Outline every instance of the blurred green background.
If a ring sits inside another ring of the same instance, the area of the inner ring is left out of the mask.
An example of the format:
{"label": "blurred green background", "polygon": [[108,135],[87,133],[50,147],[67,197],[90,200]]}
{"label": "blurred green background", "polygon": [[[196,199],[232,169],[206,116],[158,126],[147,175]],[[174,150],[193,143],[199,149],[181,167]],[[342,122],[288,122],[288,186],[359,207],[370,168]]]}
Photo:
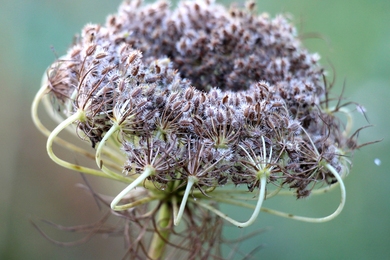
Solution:
{"label": "blurred green background", "polygon": [[[332,94],[340,94],[344,79],[346,83],[345,97],[363,105],[367,110],[368,119],[375,127],[367,129],[360,134],[360,143],[384,138],[381,143],[366,147],[354,154],[352,171],[346,180],[347,194],[347,204],[341,215],[333,221],[322,224],[308,224],[261,213],[256,224],[245,230],[228,227],[225,233],[228,239],[262,228],[267,228],[265,232],[249,240],[242,242],[234,259],[242,259],[245,254],[258,245],[263,245],[254,259],[390,259],[390,187],[390,173],[387,167],[390,163],[390,1],[386,0],[257,0],[258,12],[268,12],[272,15],[289,12],[300,33],[308,35],[315,33],[321,34],[323,39],[309,38],[303,42],[313,52],[318,52],[322,57],[322,64],[330,71],[333,63],[338,79]],[[124,252],[123,239],[98,236],[85,244],[73,247],[59,247],[49,242],[36,231],[29,221],[44,218],[63,225],[86,224],[98,220],[102,215],[89,195],[74,185],[83,181],[80,176],[53,164],[45,153],[45,139],[33,125],[30,115],[30,107],[34,94],[38,91],[41,77],[46,67],[55,60],[55,53],[63,55],[74,37],[87,22],[104,23],[107,14],[115,12],[121,0],[50,1],[46,0],[0,0],[0,89],[1,144],[0,159],[1,166],[0,183],[0,259],[120,259]],[[280,198],[267,201],[265,206],[306,216],[320,216],[328,214],[338,206],[340,192],[336,190],[330,194],[299,201],[294,199]],[[97,191],[115,194],[120,189],[109,181],[103,181],[88,177]],[[63,241],[72,241],[82,238],[41,224],[45,231],[54,238]],[[366,119],[356,112],[356,127],[366,125]],[[373,163],[377,157],[381,162],[380,166]]]}

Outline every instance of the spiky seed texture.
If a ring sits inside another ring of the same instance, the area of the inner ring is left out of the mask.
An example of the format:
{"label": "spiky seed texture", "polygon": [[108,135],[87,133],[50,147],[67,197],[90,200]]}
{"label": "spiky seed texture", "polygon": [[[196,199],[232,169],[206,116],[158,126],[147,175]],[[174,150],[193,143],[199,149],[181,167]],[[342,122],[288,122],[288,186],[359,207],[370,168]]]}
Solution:
{"label": "spiky seed texture", "polygon": [[104,166],[100,149],[107,136],[114,130],[118,132],[113,142],[125,157],[123,172],[132,178],[142,175],[146,168],[152,173],[146,177],[161,193],[169,186],[168,192],[184,191],[184,186],[189,183],[205,197],[209,197],[211,192],[229,184],[245,186],[249,192],[260,189],[261,179],[278,187],[293,190],[297,198],[308,197],[315,187],[334,184],[348,173],[351,164],[346,156],[357,147],[355,134],[349,135],[350,125],[345,126],[336,115],[340,108],[329,109],[329,92],[324,71],[319,62],[319,55],[310,53],[302,46],[294,26],[282,14],[271,19],[268,14],[255,14],[253,2],[248,2],[245,8],[232,6],[228,9],[210,0],[180,1],[175,9],[167,1],[161,1],[146,5],[139,0],[123,1],[116,14],[108,16],[105,25],[87,24],[67,54],[53,63],[47,76],[51,98],[59,112],[68,118],[82,110],[82,117],[77,120],[76,133],[88,140],[97,151],[100,169]]}
{"label": "spiky seed texture", "polygon": [[94,148],[114,124],[118,125],[119,133],[118,141],[126,159],[123,171],[130,174],[139,174],[147,166],[154,167],[154,175],[147,178],[158,187],[166,187],[170,182],[181,181],[185,183],[191,175],[197,178],[196,188],[203,192],[210,188],[217,188],[229,183],[246,185],[251,192],[259,186],[257,161],[268,164],[270,171],[266,181],[295,190],[297,198],[307,197],[317,183],[333,184],[336,180],[322,162],[329,163],[342,177],[347,173],[350,165],[344,155],[353,149],[350,144],[354,139],[346,134],[342,123],[327,107],[328,89],[324,80],[324,70],[319,64],[319,55],[310,53],[302,46],[296,31],[287,18],[280,15],[272,19],[266,14],[255,15],[250,4],[245,10],[233,6],[228,9],[210,0],[198,1],[181,1],[175,9],[163,0],[146,6],[139,1],[126,1],[121,4],[117,13],[109,16],[104,26],[89,24],[84,27],[81,34],[65,56],[55,62],[49,75],[50,91],[64,115],[69,116],[80,110],[85,111],[85,118],[77,124],[77,131],[83,132]]}

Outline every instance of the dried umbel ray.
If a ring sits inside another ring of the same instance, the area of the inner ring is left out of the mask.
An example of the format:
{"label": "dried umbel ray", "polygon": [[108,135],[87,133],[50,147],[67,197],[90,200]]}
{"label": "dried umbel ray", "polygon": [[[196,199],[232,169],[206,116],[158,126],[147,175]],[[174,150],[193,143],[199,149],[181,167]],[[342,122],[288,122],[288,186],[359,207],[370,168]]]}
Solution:
{"label": "dried umbel ray", "polygon": [[[161,257],[174,225],[178,225],[182,219],[191,219],[194,209],[206,210],[239,227],[246,227],[254,223],[260,211],[307,222],[324,222],[336,217],[344,206],[346,194],[343,179],[349,171],[350,163],[347,156],[357,148],[356,133],[351,135],[352,117],[350,111],[339,101],[335,107],[329,107],[329,88],[317,54],[311,54],[302,47],[295,28],[282,15],[270,20],[267,14],[255,15],[253,2],[248,2],[245,8],[232,7],[228,9],[211,1],[181,1],[173,10],[165,0],[144,6],[140,1],[124,1],[117,14],[108,16],[105,26],[88,24],[67,54],[53,63],[45,73],[41,87],[33,103],[33,119],[38,128],[48,136],[47,149],[49,156],[60,165],[76,171],[120,181],[129,185],[111,201],[112,211],[127,212],[142,206],[149,209],[135,218],[152,217],[155,221],[163,219],[164,226],[156,225],[156,233],[147,255],[153,259]],[[322,218],[302,217],[261,207],[263,201],[277,195],[292,195],[301,198],[314,194],[321,194],[337,186],[341,189],[341,201],[334,213]],[[65,161],[57,157],[52,148],[54,141],[77,154],[95,158],[99,170]],[[218,209],[219,202],[254,209],[246,221],[233,219]],[[57,136],[67,128],[85,142],[90,142],[97,152],[93,155]],[[57,112],[52,115],[58,126],[52,131],[47,130],[38,119],[37,110],[42,101],[50,114],[54,107]],[[341,113],[348,119],[345,125],[336,115]]]}

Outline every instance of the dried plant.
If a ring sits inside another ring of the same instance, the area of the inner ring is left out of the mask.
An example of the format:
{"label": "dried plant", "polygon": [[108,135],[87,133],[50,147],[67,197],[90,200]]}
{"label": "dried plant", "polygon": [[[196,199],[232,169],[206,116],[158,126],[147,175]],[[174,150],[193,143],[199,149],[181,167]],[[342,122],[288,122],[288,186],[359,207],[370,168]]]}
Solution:
{"label": "dried plant", "polygon": [[[343,178],[348,174],[351,164],[349,156],[359,146],[356,141],[357,134],[351,134],[352,116],[346,105],[341,104],[341,97],[335,107],[330,107],[329,87],[323,69],[319,64],[319,55],[310,53],[302,47],[295,28],[283,15],[272,19],[266,14],[256,15],[254,2],[248,2],[244,9],[233,6],[228,9],[210,0],[182,1],[173,10],[165,0],[146,5],[136,0],[123,2],[117,14],[108,16],[105,26],[88,24],[66,55],[54,62],[45,73],[42,85],[33,103],[33,119],[38,128],[48,136],[47,151],[52,160],[61,166],[80,172],[127,183],[127,187],[112,199],[100,199],[111,206],[112,213],[126,220],[124,235],[128,246],[128,255],[133,259],[154,259],[180,257],[192,259],[220,258],[219,247],[223,220],[239,227],[246,227],[254,223],[260,211],[308,222],[323,222],[335,218],[344,207],[346,194]],[[337,186],[341,189],[341,201],[334,213],[322,218],[302,217],[261,207],[263,201],[277,195],[294,195],[299,199],[314,194],[322,194]],[[52,150],[53,143],[57,143],[77,154],[95,158],[98,170],[62,160]],[[236,220],[219,210],[220,202],[253,209],[253,213],[245,220]],[[97,150],[95,155],[57,136],[67,128]],[[52,131],[47,130],[39,120],[37,109],[42,101],[50,114],[54,107],[57,112],[51,116],[59,125]],[[349,118],[345,124],[338,117],[340,112]],[[114,227],[106,232],[114,232]]]}

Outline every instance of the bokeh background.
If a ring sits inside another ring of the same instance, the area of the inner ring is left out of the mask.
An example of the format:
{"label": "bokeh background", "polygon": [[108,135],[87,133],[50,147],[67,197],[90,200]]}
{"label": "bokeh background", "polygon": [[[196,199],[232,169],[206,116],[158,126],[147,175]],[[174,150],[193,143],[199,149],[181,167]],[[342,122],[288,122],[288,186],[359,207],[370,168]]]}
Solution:
{"label": "bokeh background", "polygon": [[[255,259],[390,259],[390,187],[390,130],[390,0],[262,0],[257,2],[258,12],[268,12],[273,16],[279,13],[290,13],[301,35],[307,35],[303,43],[313,52],[318,52],[322,58],[322,64],[330,71],[335,68],[337,79],[333,94],[340,95],[344,80],[346,87],[344,96],[365,106],[369,123],[357,112],[355,127],[371,124],[376,125],[360,133],[361,143],[383,138],[381,143],[365,147],[354,154],[352,171],[346,180],[347,194],[347,204],[341,215],[331,222],[320,224],[308,224],[261,213],[256,224],[245,230],[228,227],[224,235],[230,239],[264,228],[264,232],[240,244],[233,259],[241,259],[250,251],[260,245],[260,250],[255,253]],[[30,106],[34,95],[39,89],[41,76],[47,66],[55,60],[56,55],[64,54],[73,37],[87,22],[104,23],[107,14],[115,12],[121,0],[52,1],[48,0],[0,0],[0,124],[1,128],[0,165],[0,259],[120,259],[124,252],[123,238],[95,237],[85,244],[72,247],[59,247],[47,241],[32,225],[31,220],[39,224],[50,236],[61,241],[77,241],[81,236],[66,233],[44,224],[38,219],[46,219],[65,226],[91,223],[98,220],[102,215],[91,197],[75,185],[84,181],[79,175],[59,167],[50,161],[45,151],[45,139],[33,125],[30,115]],[[330,194],[299,201],[294,199],[282,198],[266,201],[266,206],[302,215],[319,216],[328,214],[337,207],[339,200],[339,191],[335,190]],[[87,177],[96,191],[115,194],[121,188],[116,184]],[[380,166],[374,163],[374,159],[380,159]]]}

